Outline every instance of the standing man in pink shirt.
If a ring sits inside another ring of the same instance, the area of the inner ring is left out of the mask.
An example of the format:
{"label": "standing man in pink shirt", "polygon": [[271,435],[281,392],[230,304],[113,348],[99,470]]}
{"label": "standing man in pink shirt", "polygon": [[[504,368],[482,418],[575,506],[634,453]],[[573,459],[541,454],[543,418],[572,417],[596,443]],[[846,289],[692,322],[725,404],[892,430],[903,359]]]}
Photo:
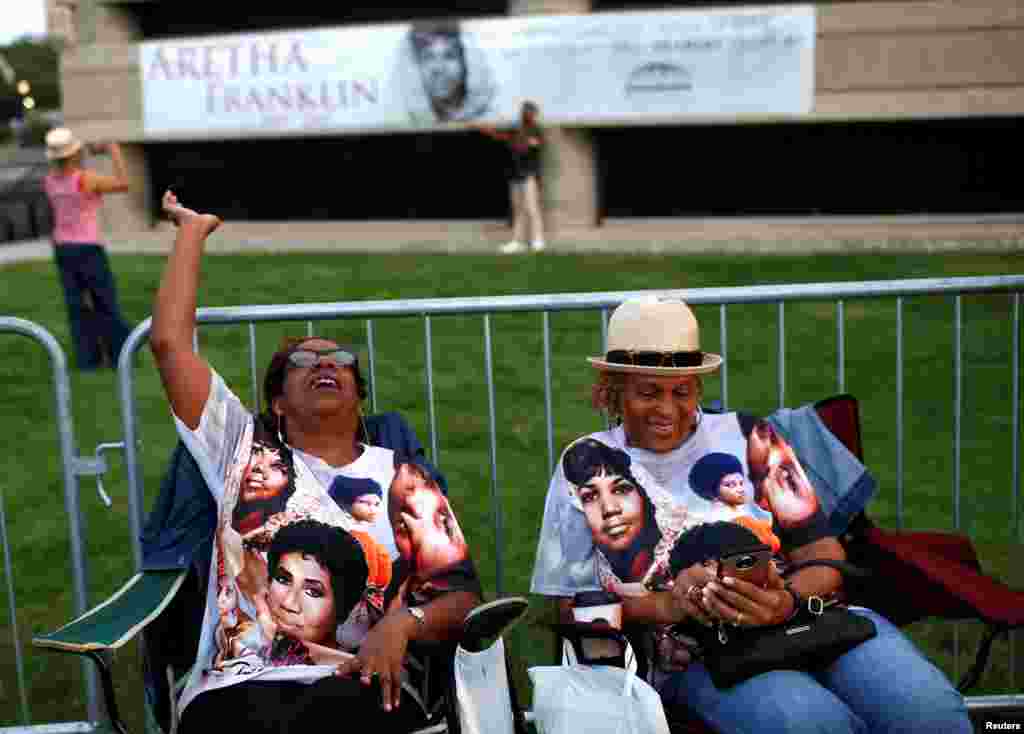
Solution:
{"label": "standing man in pink shirt", "polygon": [[56,260],[65,295],[77,364],[80,369],[94,369],[103,365],[105,353],[112,367],[116,367],[119,353],[131,330],[121,315],[114,280],[99,231],[98,216],[104,194],[128,191],[129,182],[119,146],[115,143],[89,145],[88,152],[96,154],[109,153],[113,162],[114,175],[106,175],[84,168],[82,164],[83,144],[68,128],[55,128],[46,135],[47,155],[53,168],[43,182],[54,216],[53,240]]}

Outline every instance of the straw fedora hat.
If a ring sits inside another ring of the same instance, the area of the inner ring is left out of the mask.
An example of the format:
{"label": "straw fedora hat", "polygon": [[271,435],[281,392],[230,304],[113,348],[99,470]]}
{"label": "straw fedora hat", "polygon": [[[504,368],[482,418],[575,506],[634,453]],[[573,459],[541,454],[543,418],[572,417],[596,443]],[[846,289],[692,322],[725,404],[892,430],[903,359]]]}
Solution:
{"label": "straw fedora hat", "polygon": [[58,127],[48,132],[46,136],[46,155],[49,160],[61,160],[75,155],[82,147],[82,142],[76,138],[70,129],[63,127]]}
{"label": "straw fedora hat", "polygon": [[702,375],[716,371],[722,364],[722,356],[701,351],[699,341],[699,326],[691,309],[682,300],[670,298],[644,297],[625,301],[614,311],[609,321],[607,353],[602,357],[588,357],[588,361],[598,370],[662,376]]}

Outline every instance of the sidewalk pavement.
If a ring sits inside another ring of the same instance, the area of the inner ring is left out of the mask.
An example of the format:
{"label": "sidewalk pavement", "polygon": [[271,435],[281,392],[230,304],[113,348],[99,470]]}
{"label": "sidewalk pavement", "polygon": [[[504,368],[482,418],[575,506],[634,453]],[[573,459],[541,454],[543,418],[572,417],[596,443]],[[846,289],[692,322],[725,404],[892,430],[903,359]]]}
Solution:
{"label": "sidewalk pavement", "polygon": [[10,243],[0,243],[0,267],[25,261],[52,259],[52,242],[46,238],[34,240],[26,240]]}
{"label": "sidewalk pavement", "polygon": [[[1024,214],[953,216],[663,218],[606,219],[602,225],[551,233],[546,254],[563,255],[586,253],[695,255],[716,254],[740,256],[788,254],[949,253],[957,252],[1000,253],[1018,256],[1024,253]],[[505,223],[497,220],[424,221],[380,222],[231,222],[211,236],[206,251],[210,255],[244,252],[328,252],[336,254],[497,254],[510,233]],[[173,226],[163,221],[151,230],[109,236],[107,247],[111,253],[169,254],[174,241]],[[18,262],[52,258],[52,247],[48,238],[0,244],[0,267]]]}

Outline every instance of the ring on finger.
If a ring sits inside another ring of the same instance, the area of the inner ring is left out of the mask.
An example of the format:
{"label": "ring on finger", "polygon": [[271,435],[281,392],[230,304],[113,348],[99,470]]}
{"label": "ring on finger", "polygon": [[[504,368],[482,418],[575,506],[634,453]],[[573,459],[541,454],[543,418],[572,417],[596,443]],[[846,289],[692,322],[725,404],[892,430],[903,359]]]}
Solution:
{"label": "ring on finger", "polygon": [[686,597],[693,603],[699,605],[701,604],[703,587],[701,585],[691,584],[686,591]]}

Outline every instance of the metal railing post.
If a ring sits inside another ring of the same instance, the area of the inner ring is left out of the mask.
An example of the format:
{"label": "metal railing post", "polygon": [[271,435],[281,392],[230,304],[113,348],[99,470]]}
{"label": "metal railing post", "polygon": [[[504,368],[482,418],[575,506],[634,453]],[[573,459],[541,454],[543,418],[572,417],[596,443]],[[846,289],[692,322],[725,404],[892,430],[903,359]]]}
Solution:
{"label": "metal railing post", "polygon": [[[88,582],[83,521],[80,504],[78,479],[74,468],[77,455],[71,404],[70,382],[65,354],[57,341],[47,330],[32,322],[14,317],[0,317],[0,333],[10,332],[29,337],[40,343],[49,354],[55,389],[56,418],[61,457],[65,507],[68,518],[73,590],[77,617],[88,610]],[[88,715],[92,721],[99,721],[101,714],[98,692],[98,676],[91,662],[83,658],[81,662],[85,684]]]}

